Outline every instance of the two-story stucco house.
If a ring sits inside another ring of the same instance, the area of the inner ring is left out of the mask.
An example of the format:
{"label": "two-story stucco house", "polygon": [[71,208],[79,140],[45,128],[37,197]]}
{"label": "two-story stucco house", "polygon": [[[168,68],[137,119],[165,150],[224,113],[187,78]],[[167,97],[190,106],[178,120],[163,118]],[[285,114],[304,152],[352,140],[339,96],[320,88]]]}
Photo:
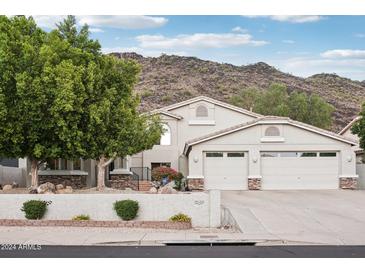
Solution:
{"label": "two-story stucco house", "polygon": [[356,140],[283,117],[267,117],[203,96],[195,98],[159,109],[152,112],[161,116],[166,131],[159,144],[152,149],[130,157],[130,167],[146,167],[152,169],[157,166],[166,165],[181,171],[188,179],[190,187],[194,189],[210,189],[233,190],[258,189],[325,189],[352,188],[356,186],[357,177],[356,172],[356,158],[352,147],[357,145]]}
{"label": "two-story stucco house", "polygon": [[[169,166],[183,173],[188,180],[188,184],[191,189],[250,190],[259,189],[324,189],[355,188],[357,184],[356,165],[356,158],[353,147],[358,145],[357,141],[351,138],[283,117],[268,117],[222,102],[201,96],[152,111],[151,114],[160,115],[165,131],[159,142],[152,149],[121,159],[117,159],[109,166],[107,175],[110,183],[115,187],[148,190],[150,186],[151,170],[159,166]],[[39,171],[40,181],[65,180],[74,186],[95,186],[95,160],[68,161],[60,159],[53,163],[53,168]],[[130,177],[136,178],[139,185],[135,186],[136,180]]]}

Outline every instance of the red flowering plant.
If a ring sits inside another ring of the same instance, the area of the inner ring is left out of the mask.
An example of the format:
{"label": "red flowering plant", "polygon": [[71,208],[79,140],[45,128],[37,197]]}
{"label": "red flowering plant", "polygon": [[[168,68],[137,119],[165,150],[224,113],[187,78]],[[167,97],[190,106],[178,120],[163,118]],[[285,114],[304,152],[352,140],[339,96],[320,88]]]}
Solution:
{"label": "red flowering plant", "polygon": [[170,181],[175,180],[178,176],[178,172],[175,170],[169,167],[163,166],[155,168],[152,171],[152,176],[153,180],[161,182],[163,180],[161,179],[167,178],[169,182]]}

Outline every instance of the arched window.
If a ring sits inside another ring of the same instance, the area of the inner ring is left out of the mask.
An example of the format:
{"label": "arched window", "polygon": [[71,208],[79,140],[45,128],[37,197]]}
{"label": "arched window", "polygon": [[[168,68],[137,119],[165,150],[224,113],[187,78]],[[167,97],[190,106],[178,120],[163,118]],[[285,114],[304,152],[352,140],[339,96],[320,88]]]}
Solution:
{"label": "arched window", "polygon": [[206,107],[203,105],[199,105],[196,109],[196,117],[208,117],[208,111],[207,107]]}
{"label": "arched window", "polygon": [[265,136],[280,136],[280,132],[278,128],[274,126],[269,126],[271,127],[266,128],[265,132]]}
{"label": "arched window", "polygon": [[159,145],[171,145],[171,132],[170,128],[167,124],[163,124],[162,127],[163,127],[163,131],[164,131],[161,136]]}

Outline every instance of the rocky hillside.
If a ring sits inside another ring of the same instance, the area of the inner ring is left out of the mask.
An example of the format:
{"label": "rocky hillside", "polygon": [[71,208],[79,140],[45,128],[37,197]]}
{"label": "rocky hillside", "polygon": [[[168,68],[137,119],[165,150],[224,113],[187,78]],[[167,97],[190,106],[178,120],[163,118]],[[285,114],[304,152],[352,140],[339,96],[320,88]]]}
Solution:
{"label": "rocky hillside", "polygon": [[303,78],[284,73],[263,62],[245,66],[237,66],[202,60],[194,57],[187,57],[163,55],[156,58],[144,57],[135,53],[112,53],[120,58],[127,58],[135,60],[142,65],[142,72],[135,90],[142,96],[142,110],[148,110],[178,102],[200,95],[204,95],[227,102],[231,96],[248,87],[266,88],[272,83],[282,83],[288,86],[289,90],[300,90],[309,93],[316,93],[335,106],[333,130],[338,131],[358,114],[361,104],[365,99],[365,81],[355,81],[332,74],[317,74],[307,78]]}

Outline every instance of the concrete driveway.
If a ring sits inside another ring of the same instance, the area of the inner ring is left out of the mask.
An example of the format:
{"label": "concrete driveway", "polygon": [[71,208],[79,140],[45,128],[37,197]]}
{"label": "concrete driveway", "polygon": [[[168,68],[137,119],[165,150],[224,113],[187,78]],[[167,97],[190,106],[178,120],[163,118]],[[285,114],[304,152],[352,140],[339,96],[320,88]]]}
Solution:
{"label": "concrete driveway", "polygon": [[365,190],[354,191],[348,190],[313,190],[309,191],[303,190],[300,191],[222,191],[222,205],[229,209],[243,233],[244,239],[255,240],[262,240],[280,244],[331,244],[340,245],[344,244],[353,245],[365,245]]}

